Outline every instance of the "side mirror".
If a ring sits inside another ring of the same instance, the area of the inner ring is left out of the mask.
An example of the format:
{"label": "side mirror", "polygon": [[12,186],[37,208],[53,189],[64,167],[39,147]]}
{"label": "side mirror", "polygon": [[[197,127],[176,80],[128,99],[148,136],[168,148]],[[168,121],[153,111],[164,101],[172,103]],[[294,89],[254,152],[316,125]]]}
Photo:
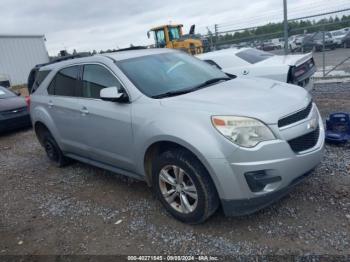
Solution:
{"label": "side mirror", "polygon": [[150,38],[150,31],[147,31],[147,37]]}
{"label": "side mirror", "polygon": [[128,102],[129,100],[127,94],[123,91],[120,90],[116,87],[108,87],[100,90],[100,98],[105,101],[120,102]]}

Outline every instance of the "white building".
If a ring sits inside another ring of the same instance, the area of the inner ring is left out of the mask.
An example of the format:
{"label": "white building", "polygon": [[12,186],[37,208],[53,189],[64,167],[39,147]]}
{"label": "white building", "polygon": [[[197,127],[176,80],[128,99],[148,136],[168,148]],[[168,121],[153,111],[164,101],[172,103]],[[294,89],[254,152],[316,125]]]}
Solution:
{"label": "white building", "polygon": [[0,75],[4,75],[8,77],[10,81],[11,85],[15,85],[26,84],[28,76],[30,71],[35,65],[49,62],[49,58],[47,50],[45,44],[45,40],[44,35],[0,35]]}

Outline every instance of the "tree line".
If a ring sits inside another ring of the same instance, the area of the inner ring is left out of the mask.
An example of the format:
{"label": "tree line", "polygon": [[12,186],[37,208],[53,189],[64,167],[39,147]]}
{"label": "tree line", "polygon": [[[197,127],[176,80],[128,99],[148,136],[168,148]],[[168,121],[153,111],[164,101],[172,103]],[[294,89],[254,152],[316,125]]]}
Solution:
{"label": "tree line", "polygon": [[[283,29],[284,27],[283,22],[278,23],[269,23],[265,25],[250,29],[246,29],[241,31],[221,33],[217,35],[213,34],[214,33],[208,30],[208,38],[212,38],[214,43],[223,42],[231,42],[233,43],[243,41],[249,41],[257,39],[262,40],[276,38],[282,38],[284,33]],[[292,35],[317,32],[318,31],[330,31],[350,27],[350,15],[343,15],[340,19],[338,16],[326,18],[323,18],[317,21],[315,20],[306,20],[292,21],[288,22],[288,34]]]}

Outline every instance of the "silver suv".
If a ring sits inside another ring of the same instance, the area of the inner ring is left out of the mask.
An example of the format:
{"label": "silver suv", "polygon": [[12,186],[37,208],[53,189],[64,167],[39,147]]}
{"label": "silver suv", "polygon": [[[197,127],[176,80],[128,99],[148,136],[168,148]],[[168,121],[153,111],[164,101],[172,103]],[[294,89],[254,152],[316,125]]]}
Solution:
{"label": "silver suv", "polygon": [[224,73],[201,61],[182,52],[166,49],[126,51],[69,60],[44,66],[39,70],[46,76],[31,97],[31,116],[37,137],[45,149],[48,157],[59,166],[63,166],[70,158],[121,174],[146,181],[164,206],[175,218],[187,223],[199,223],[207,219],[221,205],[226,215],[243,215],[252,213],[279,199],[308,174],[320,163],[323,154],[324,130],[320,115],[309,94],[303,88],[280,82],[256,78],[238,78]]}

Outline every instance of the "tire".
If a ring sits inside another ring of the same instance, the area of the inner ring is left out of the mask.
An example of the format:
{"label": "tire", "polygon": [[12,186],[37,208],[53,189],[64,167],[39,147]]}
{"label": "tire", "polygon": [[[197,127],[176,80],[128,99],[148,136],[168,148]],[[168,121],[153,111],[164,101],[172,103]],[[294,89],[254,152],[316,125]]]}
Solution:
{"label": "tire", "polygon": [[348,42],[344,42],[343,46],[344,48],[348,48],[350,46],[346,43]]}
{"label": "tire", "polygon": [[[219,205],[219,198],[215,187],[206,169],[196,157],[186,150],[182,149],[176,149],[171,151],[166,151],[156,158],[153,164],[152,177],[153,188],[157,197],[170,214],[177,219],[185,223],[192,224],[202,223],[212,215],[217,209]],[[164,196],[168,193],[168,197]],[[170,181],[173,183],[168,183]]]}
{"label": "tire", "polygon": [[50,133],[46,131],[42,136],[42,144],[45,150],[47,156],[51,162],[55,164],[55,166],[60,167],[61,167],[65,166],[71,162],[71,160],[63,155],[63,154],[57,143],[53,137]]}

